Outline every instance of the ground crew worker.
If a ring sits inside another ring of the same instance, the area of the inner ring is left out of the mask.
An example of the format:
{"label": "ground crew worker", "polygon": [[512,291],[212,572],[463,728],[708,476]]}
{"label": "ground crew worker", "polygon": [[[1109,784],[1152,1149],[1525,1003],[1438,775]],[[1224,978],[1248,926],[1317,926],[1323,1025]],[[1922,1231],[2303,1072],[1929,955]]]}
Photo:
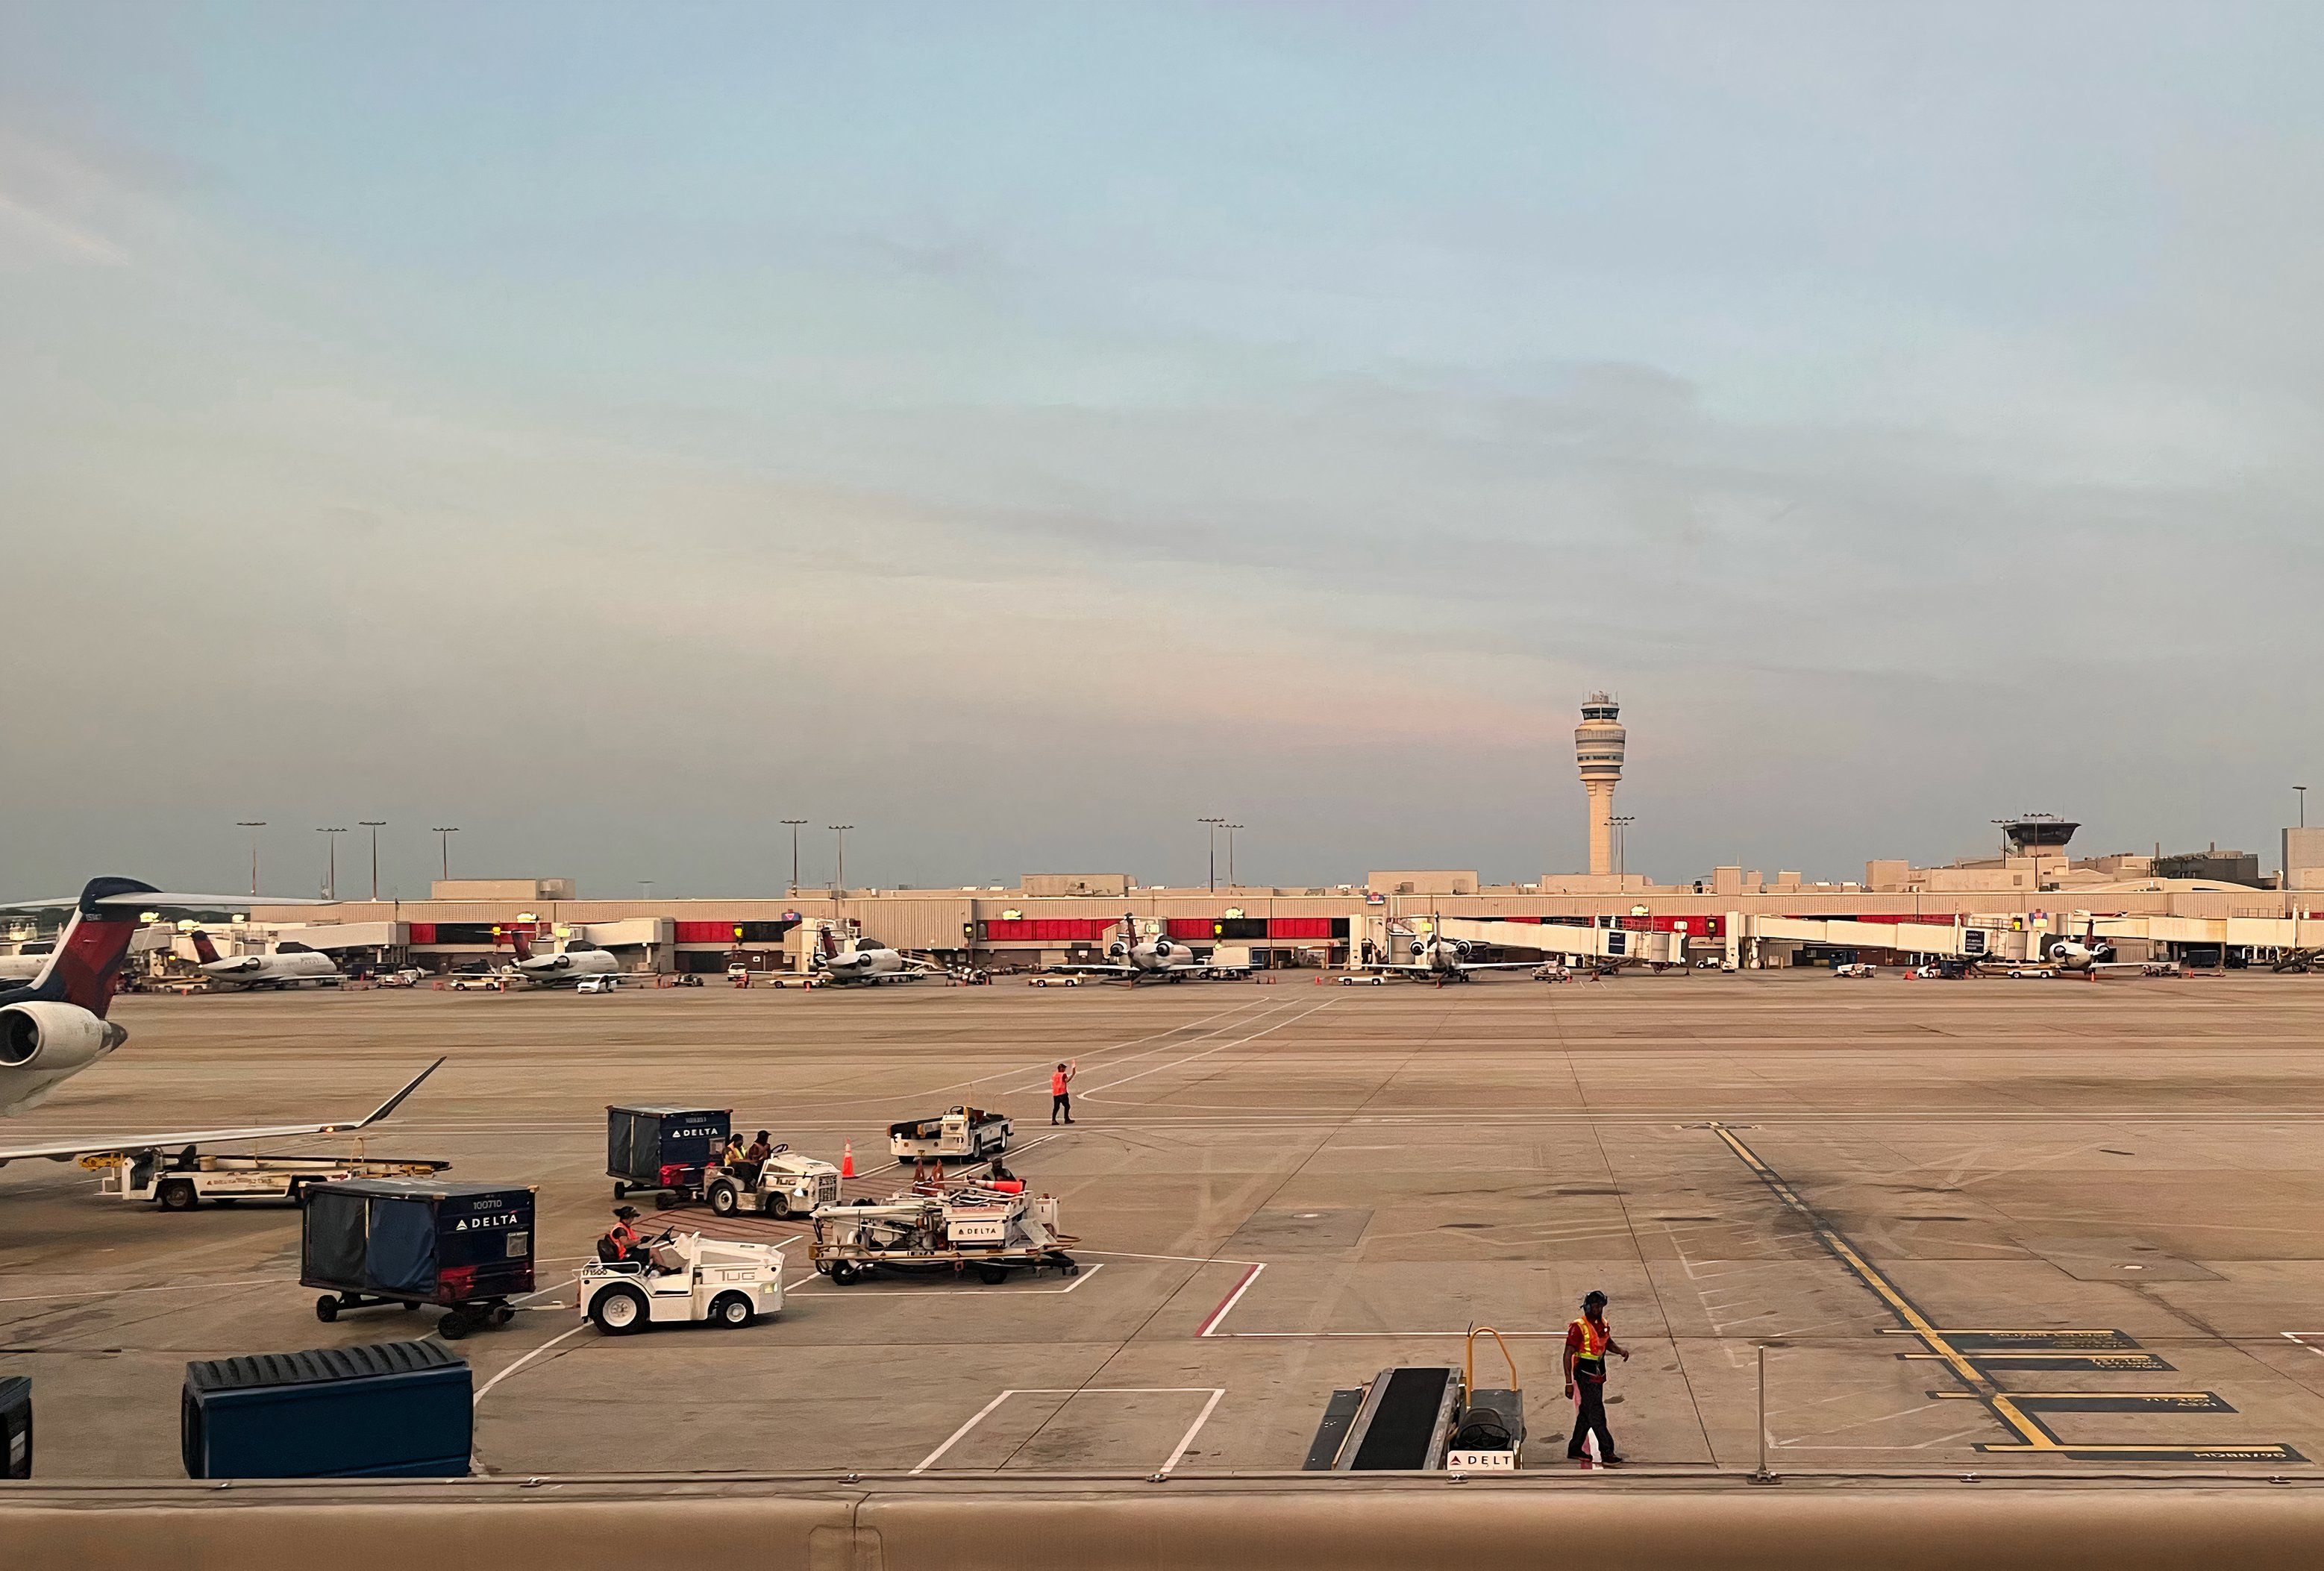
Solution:
{"label": "ground crew worker", "polygon": [[1582,1300],[1582,1313],[1570,1324],[1562,1360],[1568,1400],[1577,1400],[1577,1415],[1567,1454],[1569,1459],[1583,1459],[1585,1436],[1594,1432],[1598,1444],[1598,1459],[1603,1464],[1621,1463],[1609,1429],[1604,1408],[1605,1357],[1609,1352],[1628,1361],[1631,1354],[1613,1340],[1603,1313],[1609,1299],[1602,1291],[1591,1290]]}
{"label": "ground crew worker", "polygon": [[770,1130],[759,1130],[751,1145],[743,1152],[742,1161],[748,1178],[755,1182],[762,1171],[765,1163],[773,1153]]}
{"label": "ground crew worker", "polygon": [[1070,1116],[1070,1084],[1077,1070],[1071,1063],[1060,1061],[1056,1066],[1050,1081],[1053,1101],[1051,1123],[1055,1125],[1059,1122],[1061,1114],[1065,1125],[1071,1125],[1074,1122]]}
{"label": "ground crew worker", "polygon": [[615,1224],[604,1234],[604,1242],[610,1253],[610,1261],[616,1262],[637,1259],[641,1250],[641,1242],[633,1224],[641,1214],[636,1208],[622,1204],[614,1209]]}
{"label": "ground crew worker", "polygon": [[733,1168],[743,1160],[744,1153],[743,1146],[739,1135],[730,1135],[727,1144],[717,1160],[717,1165],[725,1168]]}

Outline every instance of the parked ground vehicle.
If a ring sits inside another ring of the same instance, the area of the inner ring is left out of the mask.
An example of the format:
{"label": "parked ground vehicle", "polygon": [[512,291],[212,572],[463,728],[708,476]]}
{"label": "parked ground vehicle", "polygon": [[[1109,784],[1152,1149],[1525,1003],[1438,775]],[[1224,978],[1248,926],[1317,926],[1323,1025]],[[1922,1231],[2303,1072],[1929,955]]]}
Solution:
{"label": "parked ground vehicle", "polygon": [[838,1287],[866,1280],[877,1271],[953,1276],[973,1270],[985,1283],[1001,1284],[1012,1271],[1054,1266],[1070,1277],[1080,1269],[1065,1250],[1078,1241],[1058,1231],[1059,1212],[1057,1198],[989,1190],[972,1185],[951,1190],[908,1191],[878,1203],[864,1200],[817,1209],[809,1258]]}
{"label": "parked ground vehicle", "polygon": [[783,1304],[780,1245],[703,1238],[698,1233],[665,1233],[645,1245],[648,1261],[585,1263],[576,1282],[579,1312],[608,1335],[625,1335],[659,1325],[707,1322],[723,1328],[747,1328],[761,1316],[779,1313]]}
{"label": "parked ground vehicle", "polygon": [[1340,986],[1385,986],[1388,979],[1385,974],[1376,972],[1369,974],[1348,973],[1338,978]]}
{"label": "parked ground vehicle", "polygon": [[1053,987],[1077,988],[1083,985],[1083,979],[1077,976],[1037,976],[1028,979],[1028,986],[1044,988]]}
{"label": "parked ground vehicle", "polygon": [[453,977],[448,985],[450,990],[460,991],[482,990],[492,991],[505,991],[505,980],[500,977],[472,974],[459,974]]}
{"label": "parked ground vehicle", "polygon": [[619,984],[617,977],[609,974],[586,978],[575,985],[575,992],[579,993],[609,993],[618,989]]}
{"label": "parked ground vehicle", "polygon": [[711,1171],[704,1183],[705,1196],[713,1212],[723,1217],[742,1212],[761,1212],[779,1218],[811,1215],[818,1207],[836,1203],[839,1197],[839,1169],[831,1162],[791,1153],[786,1144],[778,1144],[754,1177],[746,1171],[725,1169]]}
{"label": "parked ground vehicle", "polygon": [[147,1201],[171,1211],[189,1210],[205,1202],[227,1206],[246,1200],[297,1202],[302,1190],[311,1184],[364,1178],[425,1178],[451,1165],[445,1160],[244,1154],[212,1155],[188,1147],[171,1155],[152,1152],[97,1153],[81,1158],[78,1164],[99,1174],[99,1193],[132,1201]]}
{"label": "parked ground vehicle", "polygon": [[1851,962],[1834,967],[1834,977],[1852,978],[1868,978],[1877,975],[1877,969],[1871,964],[1860,962]]}
{"label": "parked ground vehicle", "polygon": [[936,1117],[899,1122],[890,1126],[891,1152],[902,1165],[931,1160],[980,1162],[1006,1150],[1011,1133],[1010,1122],[1005,1115],[965,1107],[956,1107]]}
{"label": "parked ground vehicle", "polygon": [[346,1309],[397,1303],[408,1310],[432,1304],[447,1309],[437,1328],[444,1337],[454,1340],[484,1326],[505,1326],[514,1316],[510,1301],[534,1288],[533,1221],[536,1192],[530,1186],[456,1184],[432,1180],[365,1179],[308,1186],[303,1194],[300,1283],[327,1290],[315,1303],[316,1317],[327,1324]]}

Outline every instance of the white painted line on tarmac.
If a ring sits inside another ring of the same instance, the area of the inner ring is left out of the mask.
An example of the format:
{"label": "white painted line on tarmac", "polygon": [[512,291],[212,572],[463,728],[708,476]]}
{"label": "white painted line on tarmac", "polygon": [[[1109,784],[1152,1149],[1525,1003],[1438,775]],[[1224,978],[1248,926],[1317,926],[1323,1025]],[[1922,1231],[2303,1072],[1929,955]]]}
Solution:
{"label": "white painted line on tarmac", "polygon": [[924,1473],[937,1462],[985,1418],[1002,1405],[1015,1392],[1004,1390],[960,1427],[909,1472],[913,1476]]}
{"label": "white painted line on tarmac", "polygon": [[1247,1036],[1225,1043],[1184,1058],[1150,1067],[1136,1073],[1088,1089],[1084,1095],[1095,1095],[1154,1073],[1178,1067],[1252,1042],[1329,1008],[1333,1001],[1328,1001],[1296,1015],[1278,1020]]}
{"label": "white painted line on tarmac", "polygon": [[1204,1322],[1197,1333],[1198,1337],[1209,1337],[1215,1334],[1215,1328],[1233,1308],[1265,1268],[1264,1263],[1251,1266],[1225,1298]]}
{"label": "white painted line on tarmac", "polygon": [[103,1299],[136,1293],[214,1290],[265,1285],[281,1285],[284,1278],[274,1278],[221,1282],[201,1282],[141,1287],[106,1289],[0,1298],[0,1304],[73,1300]]}
{"label": "white painted line on tarmac", "polygon": [[478,1407],[497,1384],[568,1338],[591,1327],[591,1322],[586,1320],[523,1355],[493,1376],[475,1394],[472,1407]]}
{"label": "white painted line on tarmac", "polygon": [[1159,1471],[1163,1475],[1171,1473],[1184,1457],[1197,1435],[1210,1418],[1226,1393],[1225,1388],[1214,1388],[1194,1423],[1182,1438],[1178,1445]]}
{"label": "white painted line on tarmac", "polygon": [[[893,1297],[916,1299],[932,1296],[977,1296],[984,1298],[1026,1296],[1062,1296],[1073,1292],[1104,1267],[1100,1263],[1084,1268],[1073,1282],[1061,1288],[1010,1288],[995,1285],[978,1288],[908,1289],[899,1283]],[[878,1293],[866,1294],[854,1288],[832,1288],[819,1275],[817,1280],[802,1283],[796,1292],[816,1291],[820,1293],[844,1292],[867,1300],[885,1296]]]}

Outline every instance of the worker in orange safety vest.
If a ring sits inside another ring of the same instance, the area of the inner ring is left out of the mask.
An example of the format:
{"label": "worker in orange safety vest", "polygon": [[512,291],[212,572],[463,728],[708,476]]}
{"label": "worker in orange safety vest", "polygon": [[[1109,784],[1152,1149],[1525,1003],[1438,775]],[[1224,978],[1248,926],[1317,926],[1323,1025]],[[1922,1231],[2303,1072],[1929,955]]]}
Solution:
{"label": "worker in orange safety vest", "polygon": [[1609,1299],[1602,1291],[1592,1290],[1582,1299],[1582,1312],[1569,1326],[1563,1357],[1566,1397],[1577,1401],[1577,1414],[1567,1453],[1569,1459],[1583,1459],[1585,1437],[1595,1433],[1599,1462],[1616,1465],[1624,1459],[1616,1452],[1606,1418],[1604,1401],[1607,1355],[1610,1353],[1628,1361],[1631,1354],[1613,1339],[1603,1314]]}

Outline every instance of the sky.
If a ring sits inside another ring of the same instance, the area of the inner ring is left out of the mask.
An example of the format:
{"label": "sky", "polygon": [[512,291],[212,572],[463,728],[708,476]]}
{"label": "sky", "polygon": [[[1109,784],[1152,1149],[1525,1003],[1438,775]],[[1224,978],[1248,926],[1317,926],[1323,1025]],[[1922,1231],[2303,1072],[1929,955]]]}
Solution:
{"label": "sky", "polygon": [[1468,868],[1514,881],[1586,862],[1571,728],[1594,687],[1623,702],[1629,870],[1689,879],[1722,862],[1850,879],[1870,857],[1978,854],[1997,815],[2050,810],[2084,822],[2078,850],[2274,847],[2319,758],[2324,408],[2324,9],[2295,5],[1137,5],[13,4],[0,9],[0,895],[55,895],[99,872],[239,888],[256,819],[270,891],[316,893],[327,827],[380,819],[382,891],[422,895],[450,823],[456,875],[576,877],[586,894],[745,895],[780,887],[801,817],[804,879],[826,881],[843,822],[850,884],[947,886],[1086,870],[1181,885],[1206,876],[1204,814],[1234,818],[1243,879],[1304,887],[1389,868]]}

